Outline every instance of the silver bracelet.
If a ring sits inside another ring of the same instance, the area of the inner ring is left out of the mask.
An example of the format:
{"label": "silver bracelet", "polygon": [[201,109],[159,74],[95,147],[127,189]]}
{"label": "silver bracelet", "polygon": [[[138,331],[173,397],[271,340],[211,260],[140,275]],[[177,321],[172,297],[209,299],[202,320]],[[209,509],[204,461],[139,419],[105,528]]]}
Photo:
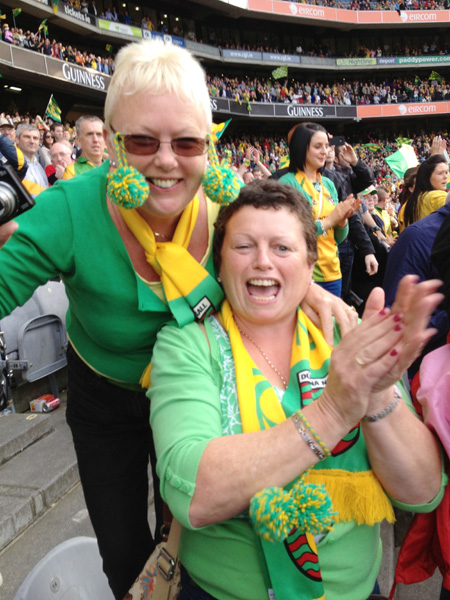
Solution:
{"label": "silver bracelet", "polygon": [[323,460],[327,457],[325,453],[315,443],[309,436],[300,419],[298,415],[295,412],[292,417],[296,427],[301,436],[306,443],[309,447],[319,459],[319,460]]}
{"label": "silver bracelet", "polygon": [[397,386],[394,386],[394,399],[391,404],[386,407],[381,411],[373,415],[363,417],[362,421],[369,422],[376,422],[383,419],[394,411],[402,397],[401,393]]}

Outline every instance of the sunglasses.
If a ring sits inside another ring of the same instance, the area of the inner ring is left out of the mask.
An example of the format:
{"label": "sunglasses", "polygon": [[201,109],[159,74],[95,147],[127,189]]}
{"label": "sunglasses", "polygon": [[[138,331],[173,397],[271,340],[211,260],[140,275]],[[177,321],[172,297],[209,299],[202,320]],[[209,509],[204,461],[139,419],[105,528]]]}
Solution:
{"label": "sunglasses", "polygon": [[189,137],[177,138],[170,141],[161,141],[160,139],[149,136],[141,135],[124,135],[119,133],[118,137],[123,140],[126,151],[132,154],[139,155],[152,155],[157,153],[161,144],[167,143],[171,145],[172,151],[177,155],[187,157],[199,156],[206,153],[209,145],[209,139],[194,137]]}

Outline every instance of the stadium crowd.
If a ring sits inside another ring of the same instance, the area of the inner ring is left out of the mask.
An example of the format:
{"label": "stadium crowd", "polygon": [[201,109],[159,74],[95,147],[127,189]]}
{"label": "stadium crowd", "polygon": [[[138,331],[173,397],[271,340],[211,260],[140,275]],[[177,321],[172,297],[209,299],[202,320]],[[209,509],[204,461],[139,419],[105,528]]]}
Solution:
{"label": "stadium crowd", "polygon": [[91,50],[87,49],[81,50],[76,47],[69,44],[65,45],[55,39],[51,40],[44,33],[42,29],[35,32],[16,27],[11,27],[5,22],[2,26],[2,40],[7,43],[52,57],[84,67],[90,68],[107,75],[112,75],[114,71],[114,59],[110,54],[102,56],[94,54]]}
{"label": "stadium crowd", "polygon": [[417,75],[413,78],[399,77],[385,77],[382,82],[352,80],[348,81],[342,79],[324,83],[284,79],[280,81],[274,81],[270,79],[247,77],[227,77],[215,75],[208,75],[208,85],[211,96],[247,102],[347,105],[359,105],[414,102],[426,102],[446,100],[450,98],[450,85],[446,83],[439,74],[435,75],[439,79],[420,79]]}

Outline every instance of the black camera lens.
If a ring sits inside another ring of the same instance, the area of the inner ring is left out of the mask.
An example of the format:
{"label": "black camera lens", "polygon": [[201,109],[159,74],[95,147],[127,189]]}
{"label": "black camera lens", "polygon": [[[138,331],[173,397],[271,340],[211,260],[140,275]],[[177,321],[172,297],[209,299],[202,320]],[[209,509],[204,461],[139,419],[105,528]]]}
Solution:
{"label": "black camera lens", "polygon": [[15,191],[8,183],[0,181],[0,224],[6,222],[11,216],[15,214],[19,200]]}

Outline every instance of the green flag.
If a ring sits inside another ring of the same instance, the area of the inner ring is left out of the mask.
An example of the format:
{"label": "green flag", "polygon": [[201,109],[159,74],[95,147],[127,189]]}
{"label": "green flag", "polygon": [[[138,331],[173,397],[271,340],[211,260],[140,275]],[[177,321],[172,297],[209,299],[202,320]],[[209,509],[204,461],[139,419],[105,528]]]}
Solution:
{"label": "green flag", "polygon": [[47,38],[48,34],[48,27],[46,23],[47,22],[47,18],[41,22],[41,23],[38,28],[38,31],[43,31],[44,34]]}
{"label": "green flag", "polygon": [[409,145],[404,144],[400,149],[384,159],[394,173],[401,178],[404,174],[408,168],[414,167],[418,165],[419,163],[413,147]]}
{"label": "green flag", "polygon": [[442,78],[436,71],[432,71],[432,72],[429,77],[429,80],[435,80],[439,82],[439,84],[442,80]]}
{"label": "green flag", "polygon": [[212,137],[214,142],[216,142],[220,138],[231,121],[233,119],[230,119],[225,122],[218,124],[213,123],[212,126]]}
{"label": "green flag", "polygon": [[45,113],[47,115],[53,120],[59,123],[61,123],[61,110],[58,105],[52,94],[48,103]]}
{"label": "green flag", "polygon": [[396,138],[396,140],[397,145],[400,147],[404,144],[405,144],[409,145],[413,143],[413,139],[408,138],[404,137],[400,137]]}
{"label": "green flag", "polygon": [[277,68],[272,71],[272,76],[276,79],[287,77],[288,73],[288,67],[285,65]]}
{"label": "green flag", "polygon": [[14,17],[17,17],[22,11],[22,9],[20,8],[14,8],[12,12]]}
{"label": "green flag", "polygon": [[110,44],[106,44],[105,48],[108,53],[112,53],[113,51],[113,46]]}
{"label": "green flag", "polygon": [[360,147],[365,148],[372,152],[376,152],[381,149],[381,146],[379,144],[369,143],[368,144],[364,144]]}
{"label": "green flag", "polygon": [[58,11],[58,0],[52,0],[52,4],[53,12],[56,14]]}

